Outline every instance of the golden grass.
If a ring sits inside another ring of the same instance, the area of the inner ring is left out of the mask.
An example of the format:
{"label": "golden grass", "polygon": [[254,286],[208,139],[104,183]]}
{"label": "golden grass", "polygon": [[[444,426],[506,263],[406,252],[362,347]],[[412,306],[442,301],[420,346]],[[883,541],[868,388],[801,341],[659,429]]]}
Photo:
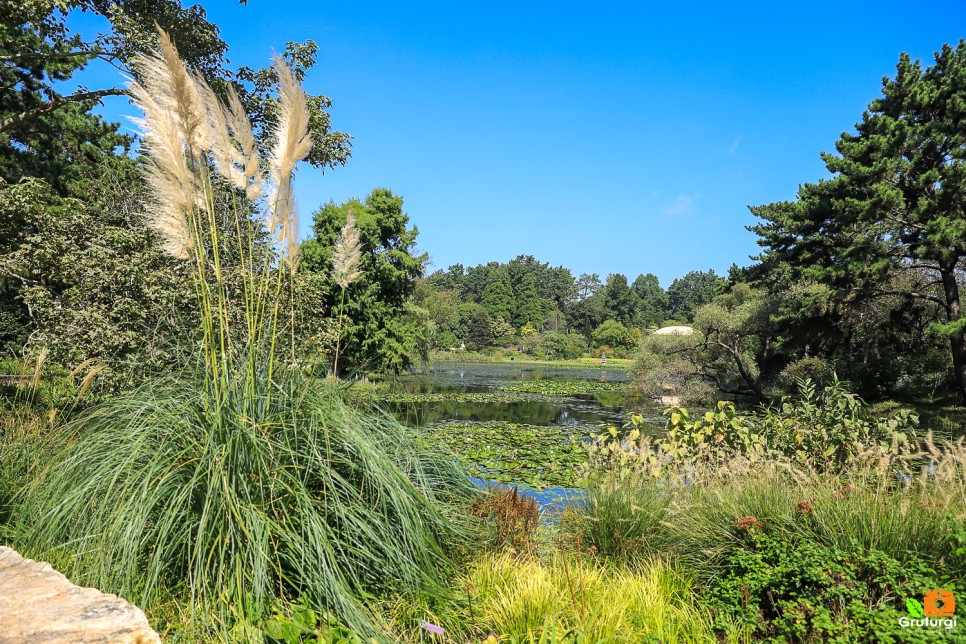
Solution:
{"label": "golden grass", "polygon": [[502,641],[536,641],[550,633],[564,642],[580,636],[584,642],[606,641],[634,643],[656,639],[663,642],[714,642],[708,617],[699,610],[688,580],[680,575],[665,561],[654,559],[638,568],[608,569],[589,554],[576,555],[557,550],[540,559],[520,559],[506,553],[485,556],[472,565],[465,580],[475,594],[475,612],[469,618],[477,633],[493,632]]}

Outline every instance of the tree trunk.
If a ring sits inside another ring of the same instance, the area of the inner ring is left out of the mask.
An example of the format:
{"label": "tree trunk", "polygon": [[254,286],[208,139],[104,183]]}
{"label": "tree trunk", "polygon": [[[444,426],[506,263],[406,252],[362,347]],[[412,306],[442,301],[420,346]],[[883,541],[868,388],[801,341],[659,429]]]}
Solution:
{"label": "tree trunk", "polygon": [[[731,354],[737,368],[740,378],[748,387],[750,393],[759,403],[764,404],[766,401],[759,379],[753,378],[746,369],[743,363],[738,346],[732,347],[717,339],[717,344]],[[730,392],[726,391],[726,393],[740,393],[738,392]]]}
{"label": "tree trunk", "polygon": [[[956,280],[955,269],[956,261],[950,266],[943,265],[939,270],[945,294],[947,322],[953,324],[961,320],[961,305],[958,284]],[[962,399],[966,404],[966,340],[962,331],[958,330],[949,336],[957,388]]]}

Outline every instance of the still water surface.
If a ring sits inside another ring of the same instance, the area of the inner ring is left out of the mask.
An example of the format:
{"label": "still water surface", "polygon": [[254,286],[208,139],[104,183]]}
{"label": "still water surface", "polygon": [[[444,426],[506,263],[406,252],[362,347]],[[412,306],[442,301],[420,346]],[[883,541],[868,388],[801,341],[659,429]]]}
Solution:
{"label": "still water surface", "polygon": [[[437,363],[429,372],[401,378],[395,383],[394,392],[409,395],[409,402],[387,403],[388,409],[402,421],[413,426],[427,426],[452,421],[488,423],[499,422],[558,427],[563,431],[586,427],[598,432],[602,424],[622,426],[632,413],[640,413],[660,424],[661,410],[652,400],[624,391],[580,391],[595,388],[595,383],[627,383],[630,377],[626,370],[609,367],[559,367],[521,363]],[[583,491],[562,487],[549,487],[534,491],[521,484],[521,490],[534,497],[544,515],[552,516],[565,504],[580,499]],[[553,381],[566,384],[566,391],[555,395],[538,394],[528,397],[505,392],[516,384],[529,381]],[[489,482],[484,478],[472,477],[480,487]]]}
{"label": "still water surface", "polygon": [[439,394],[440,400],[391,404],[390,409],[402,421],[415,426],[427,425],[447,420],[460,420],[481,422],[498,421],[546,426],[572,427],[577,425],[596,426],[602,423],[622,425],[631,413],[659,414],[658,410],[648,399],[622,391],[611,391],[587,393],[578,390],[559,396],[548,396],[543,399],[471,401],[447,399],[447,394],[496,394],[509,385],[523,381],[540,381],[626,383],[630,377],[624,369],[592,367],[558,367],[520,363],[438,363],[427,373],[402,378],[397,384],[399,391],[415,394]]}

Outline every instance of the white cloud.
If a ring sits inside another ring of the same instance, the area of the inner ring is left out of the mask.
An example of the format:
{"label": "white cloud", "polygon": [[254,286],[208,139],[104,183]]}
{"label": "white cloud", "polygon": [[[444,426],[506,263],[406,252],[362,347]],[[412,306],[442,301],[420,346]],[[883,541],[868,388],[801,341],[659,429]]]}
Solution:
{"label": "white cloud", "polygon": [[745,137],[742,133],[732,143],[729,148],[729,152],[732,154],[736,153],[739,146]]}
{"label": "white cloud", "polygon": [[691,195],[681,194],[675,200],[664,212],[668,215],[675,215],[683,213],[690,209],[693,203],[693,198]]}

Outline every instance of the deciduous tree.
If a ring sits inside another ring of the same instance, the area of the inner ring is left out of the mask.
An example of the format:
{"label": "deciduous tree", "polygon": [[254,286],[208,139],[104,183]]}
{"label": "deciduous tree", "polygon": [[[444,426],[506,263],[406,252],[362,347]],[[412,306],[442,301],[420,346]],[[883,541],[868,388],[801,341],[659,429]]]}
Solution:
{"label": "deciduous tree", "polygon": [[[371,369],[400,371],[410,367],[412,347],[416,345],[409,336],[410,321],[421,316],[409,315],[406,306],[416,287],[416,280],[421,278],[426,255],[416,255],[415,241],[419,230],[409,226],[409,217],[403,210],[403,199],[385,188],[376,188],[363,202],[355,198],[343,204],[327,203],[313,214],[313,236],[302,245],[300,270],[325,275],[330,274],[333,247],[350,211],[354,214],[361,237],[362,256],[360,266],[363,274],[347,288],[345,309],[347,327],[343,333],[345,345],[345,360],[340,359],[340,367],[348,370]],[[330,288],[330,293],[322,310],[334,311],[337,288]]]}

